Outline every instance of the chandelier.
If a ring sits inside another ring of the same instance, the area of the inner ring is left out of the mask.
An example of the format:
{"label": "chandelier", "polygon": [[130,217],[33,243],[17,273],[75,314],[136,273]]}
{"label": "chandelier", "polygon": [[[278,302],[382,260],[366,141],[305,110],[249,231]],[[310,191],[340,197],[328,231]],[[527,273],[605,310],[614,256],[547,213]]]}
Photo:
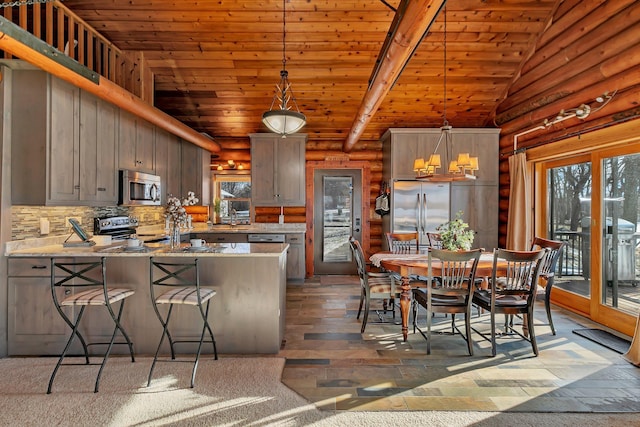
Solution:
{"label": "chandelier", "polygon": [[[413,169],[416,174],[416,179],[435,181],[447,181],[470,180],[476,179],[474,172],[479,169],[478,162],[478,157],[472,156],[468,153],[464,152],[458,154],[455,159],[453,155],[453,142],[452,127],[447,120],[447,115],[446,106],[447,98],[446,94],[447,88],[446,84],[447,76],[447,23],[446,6],[444,9],[444,36],[443,47],[444,54],[443,69],[443,125],[440,129],[441,132],[435,148],[432,153],[427,159],[421,158],[415,159]],[[441,156],[438,152],[439,147],[444,140],[444,164],[446,168],[446,172],[437,173],[442,168],[443,164]]]}
{"label": "chandelier", "polygon": [[[269,111],[265,112],[262,117],[262,121],[270,131],[284,136],[298,132],[306,123],[305,115],[300,112],[288,79],[288,73],[286,70],[286,55],[285,48],[286,26],[285,10],[286,6],[286,0],[283,0],[283,50],[282,69],[280,72],[280,82],[276,86],[276,92],[273,98]],[[296,111],[291,110],[289,106],[289,100],[293,103]],[[276,104],[279,109],[273,109]]]}

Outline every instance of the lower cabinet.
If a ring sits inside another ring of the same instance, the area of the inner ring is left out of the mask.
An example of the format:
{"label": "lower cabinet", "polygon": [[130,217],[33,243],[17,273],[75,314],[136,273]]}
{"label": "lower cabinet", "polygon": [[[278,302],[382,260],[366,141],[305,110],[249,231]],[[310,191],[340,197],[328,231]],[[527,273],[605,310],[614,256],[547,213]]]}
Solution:
{"label": "lower cabinet", "polygon": [[[58,355],[62,352],[66,339],[71,331],[55,308],[52,299],[50,288],[50,260],[46,258],[17,258],[8,260],[8,356],[33,355]],[[69,307],[67,313],[69,317],[73,315],[73,308]]]}
{"label": "lower cabinet", "polygon": [[303,232],[298,234],[286,234],[286,242],[289,243],[289,248],[287,252],[287,279],[292,280],[304,280],[306,272],[305,261],[305,241]]}

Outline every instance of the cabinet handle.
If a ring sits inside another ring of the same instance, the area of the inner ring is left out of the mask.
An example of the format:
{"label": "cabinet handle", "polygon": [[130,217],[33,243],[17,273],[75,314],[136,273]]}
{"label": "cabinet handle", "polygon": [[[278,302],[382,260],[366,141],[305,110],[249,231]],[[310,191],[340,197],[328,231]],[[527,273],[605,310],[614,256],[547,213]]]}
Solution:
{"label": "cabinet handle", "polygon": [[32,266],[32,269],[45,269],[48,267],[45,265],[36,265]]}
{"label": "cabinet handle", "polygon": [[98,191],[106,191],[106,188],[102,187],[98,187],[97,190]]}
{"label": "cabinet handle", "polygon": [[76,185],[75,184],[74,189],[80,189],[80,185]]}
{"label": "cabinet handle", "polygon": [[71,294],[71,290],[70,289],[66,289],[64,292],[65,295],[69,295]]}

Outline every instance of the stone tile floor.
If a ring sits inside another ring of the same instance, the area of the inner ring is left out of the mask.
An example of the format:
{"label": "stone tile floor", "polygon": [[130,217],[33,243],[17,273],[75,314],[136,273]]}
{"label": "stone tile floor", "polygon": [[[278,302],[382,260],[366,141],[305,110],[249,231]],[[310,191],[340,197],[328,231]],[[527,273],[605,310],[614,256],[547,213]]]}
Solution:
{"label": "stone tile floor", "polygon": [[[520,412],[640,412],[640,369],[628,363],[616,352],[572,333],[572,329],[601,326],[564,310],[555,309],[553,315],[557,336],[552,336],[548,327],[542,301],[538,302],[535,314],[539,356],[534,357],[529,343],[518,338],[504,338],[498,341],[498,355],[490,358],[490,343],[473,332],[474,356],[468,356],[465,341],[459,336],[447,334],[434,334],[431,355],[426,355],[426,340],[418,333],[414,334],[410,325],[408,341],[403,343],[397,309],[395,323],[389,311],[386,316],[390,322],[381,324],[375,313],[371,313],[365,333],[360,335],[360,321],[356,319],[360,289],[356,276],[320,276],[301,283],[288,285],[285,342],[279,355],[287,359],[281,381],[323,410],[399,410],[515,411]],[[473,323],[478,330],[489,330],[488,315],[474,316]],[[435,320],[435,330],[450,331],[450,321],[440,315]],[[418,318],[425,324],[425,311]]]}

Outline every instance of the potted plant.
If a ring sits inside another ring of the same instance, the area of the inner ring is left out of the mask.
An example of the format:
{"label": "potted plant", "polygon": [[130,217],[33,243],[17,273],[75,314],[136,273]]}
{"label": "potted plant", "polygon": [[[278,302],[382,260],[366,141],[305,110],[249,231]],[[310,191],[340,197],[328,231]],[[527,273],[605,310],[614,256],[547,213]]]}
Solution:
{"label": "potted plant", "polygon": [[459,250],[470,250],[473,243],[475,232],[469,228],[469,225],[462,220],[463,211],[459,211],[456,215],[455,219],[439,225],[436,229],[440,234],[443,249],[454,251]]}
{"label": "potted plant", "polygon": [[216,197],[214,201],[214,206],[213,204],[214,212],[214,223],[220,223],[221,221],[220,217],[221,207],[221,202],[220,198]]}

